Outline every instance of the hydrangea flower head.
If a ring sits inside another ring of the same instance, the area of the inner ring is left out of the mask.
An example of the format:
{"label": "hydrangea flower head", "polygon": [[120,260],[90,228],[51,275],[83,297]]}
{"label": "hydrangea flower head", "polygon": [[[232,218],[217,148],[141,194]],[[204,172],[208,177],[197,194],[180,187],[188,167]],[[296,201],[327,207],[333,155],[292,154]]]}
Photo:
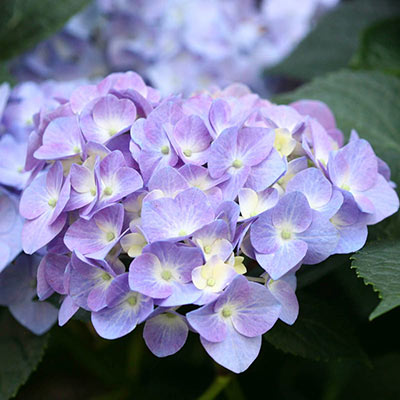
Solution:
{"label": "hydrangea flower head", "polygon": [[[27,153],[31,161],[25,168],[31,176],[21,198],[20,211],[25,220],[21,245],[27,253],[39,253],[42,259],[37,270],[20,271],[31,279],[33,271],[37,274],[37,295],[42,302],[54,295],[59,301],[58,321],[63,326],[80,308],[91,314],[92,327],[105,339],[116,339],[132,332],[138,324],[144,323],[144,339],[151,351],[161,357],[173,354],[183,346],[190,330],[198,335],[205,350],[219,364],[237,373],[248,368],[260,352],[261,338],[280,319],[289,325],[295,322],[301,306],[296,299],[296,271],[304,264],[316,264],[335,254],[356,251],[362,247],[367,237],[367,227],[396,212],[400,206],[387,166],[376,157],[370,145],[354,133],[346,146],[327,106],[309,101],[291,106],[274,105],[239,85],[185,97],[179,96],[162,97],[134,72],[112,74],[99,83],[76,88],[67,100],[54,109],[44,109],[29,138]],[[56,319],[54,308],[42,308],[49,313],[39,328],[29,321],[24,324],[40,333]],[[11,264],[0,276],[0,288],[12,281],[19,272]],[[3,301],[15,309],[11,284]],[[34,289],[17,305],[30,304]],[[248,266],[244,256],[255,260]],[[12,217],[11,208],[3,222]]]}

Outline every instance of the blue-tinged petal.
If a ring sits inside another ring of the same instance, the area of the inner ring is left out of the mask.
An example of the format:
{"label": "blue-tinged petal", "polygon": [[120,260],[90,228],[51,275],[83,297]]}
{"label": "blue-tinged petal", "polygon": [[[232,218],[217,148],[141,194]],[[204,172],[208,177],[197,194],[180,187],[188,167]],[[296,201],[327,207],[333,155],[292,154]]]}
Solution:
{"label": "blue-tinged petal", "polygon": [[262,341],[261,336],[258,336],[250,338],[242,335],[232,328],[227,331],[227,334],[224,340],[219,342],[211,342],[201,336],[200,339],[203,346],[207,352],[217,363],[230,370],[236,373],[240,373],[246,370],[253,362],[257,357],[260,351]]}
{"label": "blue-tinged petal", "polygon": [[152,353],[159,357],[165,357],[176,353],[182,348],[186,341],[189,330],[184,318],[175,312],[168,312],[156,316],[147,320],[144,327],[143,336],[148,347]]}

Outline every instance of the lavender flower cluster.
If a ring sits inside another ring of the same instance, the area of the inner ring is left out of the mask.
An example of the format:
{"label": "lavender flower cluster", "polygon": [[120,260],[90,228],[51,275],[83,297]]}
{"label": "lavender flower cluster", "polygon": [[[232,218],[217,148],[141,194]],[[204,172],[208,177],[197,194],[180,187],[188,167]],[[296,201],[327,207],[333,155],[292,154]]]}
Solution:
{"label": "lavender flower cluster", "polygon": [[[68,96],[57,97],[33,117],[33,131],[29,134],[25,167],[18,188],[24,188],[20,203],[20,213],[25,219],[22,234],[22,250],[41,259],[38,267],[23,260],[7,268],[0,276],[0,302],[26,293],[30,302],[19,301],[19,320],[40,334],[57,319],[57,309],[44,299],[59,297],[58,323],[63,326],[79,309],[89,311],[94,330],[103,338],[115,339],[128,334],[144,321],[144,340],[151,351],[160,358],[176,353],[184,344],[190,330],[197,333],[204,348],[216,362],[237,373],[246,370],[259,354],[262,336],[280,319],[289,325],[295,322],[299,309],[296,297],[296,271],[304,264],[317,264],[333,254],[349,253],[360,249],[366,241],[368,225],[375,224],[397,211],[399,203],[387,164],[376,156],[369,143],[353,131],[347,145],[329,108],[319,101],[302,100],[288,106],[272,104],[239,84],[186,97],[177,96],[162,97],[134,72],[112,74],[97,84],[79,86]],[[36,294],[40,301],[31,301]]]}
{"label": "lavender flower cluster", "polygon": [[339,0],[303,0],[300,9],[297,0],[152,0],[97,0],[85,11],[72,19],[62,32],[39,46],[14,64],[13,70],[19,79],[75,79],[82,76],[89,77],[103,76],[109,72],[133,69],[139,72],[164,94],[181,93],[189,94],[193,91],[215,84],[221,86],[246,79],[245,83],[253,87],[262,88],[262,70],[278,62],[286,56],[308,32],[316,20],[325,12],[337,4]]}
{"label": "lavender flower cluster", "polygon": [[[43,108],[49,111],[58,107],[62,102],[66,102],[76,86],[83,84],[83,81],[64,83],[50,81],[40,84],[29,82],[23,83],[16,86],[11,90],[7,83],[0,85],[0,305],[7,306],[16,320],[37,334],[42,334],[52,326],[57,318],[58,310],[49,303],[35,301],[36,296],[36,271],[41,258],[37,255],[30,257],[23,255],[17,256],[22,252],[21,234],[24,220],[20,215],[18,210],[21,193],[30,181],[31,172],[25,170],[25,161],[28,137],[34,126],[37,113]],[[15,264],[9,264],[15,259]]]}

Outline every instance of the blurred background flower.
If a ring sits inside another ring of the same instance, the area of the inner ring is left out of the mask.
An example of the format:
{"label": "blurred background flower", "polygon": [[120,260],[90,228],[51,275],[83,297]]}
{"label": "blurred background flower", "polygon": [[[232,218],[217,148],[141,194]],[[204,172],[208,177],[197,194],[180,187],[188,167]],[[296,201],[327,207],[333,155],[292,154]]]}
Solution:
{"label": "blurred background flower", "polygon": [[270,93],[263,82],[263,69],[272,66],[284,58],[312,28],[317,20],[323,13],[337,4],[339,0],[303,0],[300,7],[298,0],[245,0],[241,1],[219,0],[155,0],[150,2],[143,0],[97,0],[82,12],[70,20],[63,30],[14,61],[11,70],[18,80],[42,80],[46,79],[69,80],[84,77],[93,79],[115,71],[135,70],[164,94],[179,93],[189,94],[212,85],[224,86],[237,81],[245,83],[262,94]]}

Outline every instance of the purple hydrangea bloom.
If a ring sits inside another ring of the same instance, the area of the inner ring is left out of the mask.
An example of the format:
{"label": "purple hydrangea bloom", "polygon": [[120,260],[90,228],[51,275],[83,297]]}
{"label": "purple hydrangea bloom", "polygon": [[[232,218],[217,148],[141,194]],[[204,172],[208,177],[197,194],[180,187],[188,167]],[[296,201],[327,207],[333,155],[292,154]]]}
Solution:
{"label": "purple hydrangea bloom", "polygon": [[[349,143],[344,146],[332,114],[324,103],[302,102],[292,107],[271,104],[240,84],[195,94],[189,97],[173,96],[162,98],[134,72],[112,74],[98,83],[76,87],[67,98],[60,96],[58,105],[52,103],[34,116],[27,146],[25,170],[10,192],[0,187],[3,220],[0,229],[0,253],[4,258],[3,268],[20,250],[14,229],[18,230],[15,208],[18,187],[23,189],[19,212],[26,219],[22,235],[23,250],[28,253],[38,253],[42,259],[37,270],[17,270],[34,286],[21,289],[28,296],[15,308],[13,299],[4,300],[27,325],[39,330],[24,313],[24,307],[33,314],[31,301],[35,293],[43,305],[53,295],[59,298],[58,323],[63,326],[80,308],[91,313],[92,324],[99,335],[113,340],[131,332],[140,323],[145,322],[144,338],[151,351],[161,357],[173,354],[183,346],[190,330],[197,332],[206,351],[219,363],[235,372],[241,372],[251,364],[260,350],[261,336],[279,319],[290,325],[294,323],[301,307],[296,298],[296,272],[304,264],[317,264],[333,254],[354,252],[365,244],[369,226],[397,211],[398,202],[388,165],[376,157],[370,145],[353,131]],[[15,276],[12,265],[4,270],[4,296],[13,292]],[[54,322],[58,310],[44,307],[49,313],[43,320]],[[16,156],[10,153],[10,174],[16,174]],[[21,99],[35,89],[18,88]],[[256,262],[266,271],[254,276]],[[12,137],[5,135],[3,152]],[[254,260],[246,268],[244,255]],[[12,131],[22,149],[25,143]],[[36,273],[37,284],[32,282],[32,273]]]}

